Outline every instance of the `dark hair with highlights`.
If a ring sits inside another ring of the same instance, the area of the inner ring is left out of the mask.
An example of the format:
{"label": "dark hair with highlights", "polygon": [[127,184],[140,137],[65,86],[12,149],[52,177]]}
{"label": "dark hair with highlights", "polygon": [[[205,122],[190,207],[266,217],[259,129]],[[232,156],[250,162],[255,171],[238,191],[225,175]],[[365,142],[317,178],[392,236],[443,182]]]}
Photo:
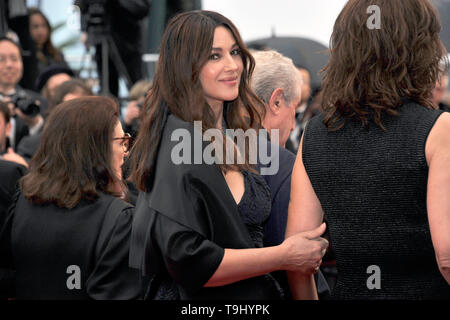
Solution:
{"label": "dark hair with highlights", "polygon": [[[365,127],[372,116],[377,125],[384,129],[382,122],[383,111],[391,115],[397,115],[396,109],[403,104],[404,99],[409,99],[429,108],[433,108],[430,98],[432,90],[440,73],[439,62],[448,55],[439,37],[441,26],[437,12],[428,0],[349,0],[336,20],[330,42],[331,54],[329,62],[324,69],[323,100],[324,122],[329,130],[337,130],[343,126],[348,119],[360,120]],[[366,11],[370,5],[377,5],[381,10],[381,29],[369,29],[366,24],[370,16]]]}
{"label": "dark hair with highlights", "polygon": [[[249,84],[255,63],[241,38],[237,29],[231,21],[218,13],[209,11],[190,11],[178,15],[171,19],[162,38],[160,55],[153,83],[145,102],[140,130],[138,136],[131,153],[131,160],[132,178],[140,190],[147,191],[152,188],[146,183],[154,168],[154,161],[164,125],[164,116],[166,108],[175,116],[187,122],[202,121],[204,130],[215,128],[216,122],[212,109],[206,102],[199,77],[202,68],[210,56],[214,38],[215,29],[221,25],[231,32],[240,50],[243,66],[238,97],[233,101],[224,102],[224,115],[228,128],[246,130],[250,128],[260,128],[261,120],[264,115],[264,106],[262,102],[252,91]],[[245,154],[246,164],[235,165],[223,164],[218,165],[223,172],[230,170],[252,169],[248,164],[248,153]]]}
{"label": "dark hair with highlights", "polygon": [[29,172],[21,181],[23,195],[33,203],[39,204],[54,203],[60,207],[73,208],[82,200],[92,201],[98,198],[100,192],[119,196],[112,191],[112,186],[117,184],[123,187],[123,183],[116,176],[111,166],[112,144],[112,139],[115,127],[119,120],[118,109],[113,100],[103,97],[83,97],[61,103],[53,110],[46,121],[38,150],[30,163]]}

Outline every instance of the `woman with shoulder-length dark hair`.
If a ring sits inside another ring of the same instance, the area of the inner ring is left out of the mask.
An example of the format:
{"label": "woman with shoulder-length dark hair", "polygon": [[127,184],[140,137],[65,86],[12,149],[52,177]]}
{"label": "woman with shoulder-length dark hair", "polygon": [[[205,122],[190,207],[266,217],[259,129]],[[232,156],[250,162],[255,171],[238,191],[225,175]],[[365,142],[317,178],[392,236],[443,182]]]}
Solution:
{"label": "woman with shoulder-length dark hair", "polygon": [[[331,56],[325,71],[323,86],[323,114],[311,120],[303,136],[292,178],[291,198],[286,236],[321,225],[324,215],[328,222],[331,242],[335,253],[338,276],[332,297],[339,299],[450,299],[450,165],[450,115],[434,109],[431,99],[431,92],[441,71],[439,65],[446,52],[439,38],[440,24],[437,13],[428,0],[350,0],[337,18],[331,39]],[[316,296],[312,278],[291,271],[289,278],[294,297],[311,299]]]}
{"label": "woman with shoulder-length dark hair", "polygon": [[[262,177],[255,173],[246,151],[244,161],[223,163],[206,161],[203,157],[209,147],[195,141],[206,131],[217,130],[215,138],[217,157],[227,140],[221,130],[259,128],[263,104],[249,88],[249,79],[254,67],[254,62],[233,23],[218,13],[206,11],[192,11],[175,16],[169,23],[163,36],[160,56],[155,77],[147,99],[139,133],[131,153],[132,177],[141,191],[137,200],[130,252],[130,266],[143,270],[143,274],[153,278],[147,297],[159,299],[281,299],[281,288],[269,272],[285,269],[313,273],[324,253],[327,242],[319,237],[324,230],[324,226],[292,237],[276,247],[262,248],[262,228],[270,213],[270,192]],[[226,150],[226,156],[234,155],[233,150]],[[187,138],[180,141],[180,134]],[[194,121],[201,121],[196,127]],[[184,147],[180,153],[180,144]]]}
{"label": "woman with shoulder-length dark hair", "polygon": [[128,137],[122,130],[117,106],[111,99],[102,97],[84,97],[65,102],[56,107],[49,116],[43,131],[39,148],[30,163],[28,174],[21,180],[21,189],[1,231],[1,265],[16,270],[16,299],[129,299],[139,297],[139,274],[128,267],[129,239],[134,208],[119,198],[125,194],[121,174],[121,167],[128,150]]}

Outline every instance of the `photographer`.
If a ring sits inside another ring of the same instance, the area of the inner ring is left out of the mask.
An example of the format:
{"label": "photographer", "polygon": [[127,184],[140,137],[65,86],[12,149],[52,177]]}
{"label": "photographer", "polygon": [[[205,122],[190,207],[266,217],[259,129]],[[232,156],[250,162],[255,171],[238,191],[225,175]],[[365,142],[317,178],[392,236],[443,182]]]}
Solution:
{"label": "photographer", "polygon": [[18,44],[5,36],[0,39],[0,101],[7,102],[12,115],[11,121],[12,129],[9,138],[9,144],[14,150],[22,138],[28,135],[33,135],[39,132],[43,126],[44,120],[41,114],[45,109],[47,104],[45,100],[40,97],[37,93],[21,88],[18,84],[23,74],[23,66],[21,54],[21,50]]}
{"label": "photographer", "polygon": [[[88,45],[92,44],[96,46],[96,60],[101,82],[102,92],[104,87],[103,81],[101,76],[102,72],[102,55],[100,41],[104,37],[111,35],[113,44],[117,47],[119,56],[124,64],[130,79],[131,83],[128,88],[133,84],[143,77],[142,46],[142,19],[148,15],[150,8],[150,0],[76,0],[75,3],[80,9],[81,13],[81,28],[84,33],[83,42]],[[110,93],[117,97],[118,95],[118,85],[119,75],[117,67],[111,58],[113,48],[109,47],[108,75],[109,81],[108,85]]]}

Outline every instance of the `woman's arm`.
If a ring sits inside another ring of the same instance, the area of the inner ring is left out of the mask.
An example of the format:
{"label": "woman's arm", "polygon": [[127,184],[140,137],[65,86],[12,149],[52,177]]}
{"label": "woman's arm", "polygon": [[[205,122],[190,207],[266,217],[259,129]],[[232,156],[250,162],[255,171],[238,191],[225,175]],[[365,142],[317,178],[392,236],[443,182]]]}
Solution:
{"label": "woman's arm", "polygon": [[258,276],[279,270],[288,270],[295,271],[300,274],[312,274],[323,256],[324,250],[328,245],[327,240],[320,238],[326,228],[324,224],[313,230],[296,234],[286,239],[281,245],[264,248],[240,249],[225,249],[225,254],[219,266],[212,276],[205,285],[205,287],[212,287],[225,285],[249,278]]}
{"label": "woman's arm", "polygon": [[429,166],[429,171],[427,193],[427,209],[431,235],[438,265],[441,273],[449,285],[450,283],[450,187],[450,113],[443,113],[436,122],[428,137],[425,149],[426,158]]}
{"label": "woman's arm", "polygon": [[[323,219],[323,212],[319,201],[314,191],[302,161],[302,151],[303,137],[302,137],[292,175],[291,192],[286,233],[286,238],[298,232],[313,229],[320,225]],[[288,278],[292,293],[294,299],[318,299],[317,292],[314,280],[313,275],[307,275],[297,272],[288,272]],[[322,256],[325,254],[326,248],[323,248]]]}

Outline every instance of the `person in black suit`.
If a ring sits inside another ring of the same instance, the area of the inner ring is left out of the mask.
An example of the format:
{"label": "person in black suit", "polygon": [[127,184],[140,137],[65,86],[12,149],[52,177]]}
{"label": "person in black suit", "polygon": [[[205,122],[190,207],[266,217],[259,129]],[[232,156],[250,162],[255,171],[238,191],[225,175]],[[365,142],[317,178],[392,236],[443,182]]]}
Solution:
{"label": "person in black suit", "polygon": [[9,210],[0,232],[0,267],[12,269],[16,271],[15,286],[15,298],[20,299],[134,299],[140,296],[140,278],[138,273],[128,268],[129,237],[134,210],[132,206],[121,199],[126,195],[121,175],[121,167],[128,152],[129,138],[123,131],[119,119],[118,106],[112,99],[101,97],[85,97],[61,103],[50,115],[43,131],[40,147],[30,164],[29,172],[21,181],[21,190]]}

